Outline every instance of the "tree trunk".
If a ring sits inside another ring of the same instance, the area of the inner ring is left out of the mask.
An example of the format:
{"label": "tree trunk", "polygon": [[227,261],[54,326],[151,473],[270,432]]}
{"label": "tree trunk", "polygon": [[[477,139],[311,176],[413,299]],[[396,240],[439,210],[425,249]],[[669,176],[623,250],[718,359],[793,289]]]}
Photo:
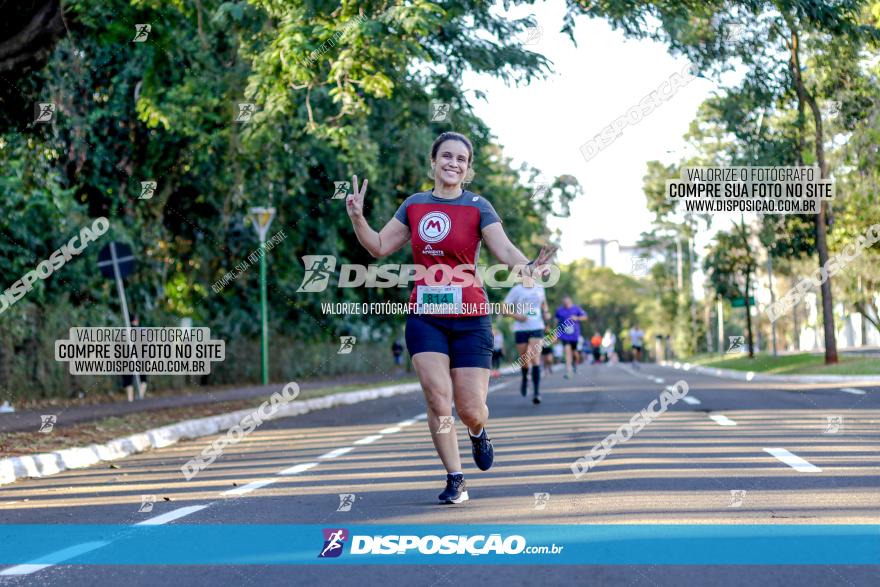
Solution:
{"label": "tree trunk", "polygon": [[751,268],[746,269],[745,296],[745,306],[746,314],[747,332],[748,356],[751,360],[754,358],[753,337],[751,315],[751,309],[749,296],[750,294]]}
{"label": "tree trunk", "polygon": [[[812,112],[815,124],[815,152],[822,180],[827,178],[828,171],[824,153],[822,118],[814,97],[806,91],[801,73],[799,57],[799,36],[790,18],[786,15],[786,21],[791,30],[791,41],[790,45],[791,57],[789,61],[790,69],[795,85],[800,110],[805,102],[809,106]],[[825,364],[831,364],[838,362],[836,338],[833,313],[833,302],[830,277],[821,284],[823,325],[825,348]],[[826,203],[822,201],[816,220],[816,246],[818,254],[820,268],[825,266],[828,260],[827,235],[826,219],[827,215]]]}

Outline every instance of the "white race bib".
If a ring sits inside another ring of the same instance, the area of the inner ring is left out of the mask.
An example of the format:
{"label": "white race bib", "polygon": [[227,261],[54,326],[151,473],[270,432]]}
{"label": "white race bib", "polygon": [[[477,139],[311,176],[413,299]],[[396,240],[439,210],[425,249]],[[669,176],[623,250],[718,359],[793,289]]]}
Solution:
{"label": "white race bib", "polygon": [[453,285],[437,286],[418,285],[416,288],[416,314],[462,314],[462,287]]}

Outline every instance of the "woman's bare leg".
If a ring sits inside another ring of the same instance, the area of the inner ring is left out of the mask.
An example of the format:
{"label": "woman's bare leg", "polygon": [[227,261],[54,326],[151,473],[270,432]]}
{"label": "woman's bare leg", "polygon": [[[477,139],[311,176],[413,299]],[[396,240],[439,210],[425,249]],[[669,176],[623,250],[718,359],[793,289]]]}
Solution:
{"label": "woman's bare leg", "polygon": [[[434,445],[447,473],[462,471],[458,443],[454,421],[443,420],[452,416],[453,382],[449,366],[449,357],[443,353],[429,352],[423,352],[413,355],[412,360],[426,399],[428,425]],[[487,390],[488,388],[488,370],[482,370],[486,372]]]}

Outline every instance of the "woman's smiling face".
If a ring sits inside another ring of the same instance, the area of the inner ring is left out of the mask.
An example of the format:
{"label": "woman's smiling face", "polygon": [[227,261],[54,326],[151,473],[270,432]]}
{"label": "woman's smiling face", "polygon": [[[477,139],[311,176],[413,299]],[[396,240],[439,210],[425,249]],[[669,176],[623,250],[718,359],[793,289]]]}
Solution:
{"label": "woman's smiling face", "polygon": [[469,159],[470,155],[467,146],[460,141],[456,140],[445,140],[438,148],[436,157],[434,161],[434,170],[435,180],[439,183],[450,185],[458,185],[462,183],[466,175],[469,165]]}

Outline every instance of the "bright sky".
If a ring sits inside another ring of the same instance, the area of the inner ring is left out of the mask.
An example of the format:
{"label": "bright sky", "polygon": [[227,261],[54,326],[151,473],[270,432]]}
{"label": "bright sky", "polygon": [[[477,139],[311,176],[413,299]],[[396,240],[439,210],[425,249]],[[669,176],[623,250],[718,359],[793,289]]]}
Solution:
{"label": "bright sky", "polygon": [[[565,262],[584,257],[599,261],[599,245],[584,245],[585,239],[616,239],[625,245],[634,244],[642,232],[649,229],[651,219],[641,187],[648,160],[677,161],[685,143],[682,138],[702,101],[709,97],[716,85],[704,79],[694,79],[639,122],[626,127],[622,135],[587,162],[579,148],[688,63],[683,58],[673,59],[662,44],[638,40],[625,40],[622,33],[614,30],[603,20],[580,17],[575,28],[576,47],[560,32],[565,6],[563,0],[552,0],[510,10],[509,17],[518,18],[533,13],[543,30],[539,40],[526,48],[544,55],[552,62],[555,72],[548,79],[517,88],[505,86],[502,81],[487,75],[466,74],[464,88],[485,91],[488,101],[471,99],[475,111],[492,129],[507,155],[517,164],[524,161],[537,168],[549,179],[564,173],[576,176],[585,192],[573,205],[568,219],[551,218],[551,228],[562,230],[562,247],[557,260]],[[632,252],[619,252],[615,243],[606,247],[607,264],[619,272],[630,272]]]}

